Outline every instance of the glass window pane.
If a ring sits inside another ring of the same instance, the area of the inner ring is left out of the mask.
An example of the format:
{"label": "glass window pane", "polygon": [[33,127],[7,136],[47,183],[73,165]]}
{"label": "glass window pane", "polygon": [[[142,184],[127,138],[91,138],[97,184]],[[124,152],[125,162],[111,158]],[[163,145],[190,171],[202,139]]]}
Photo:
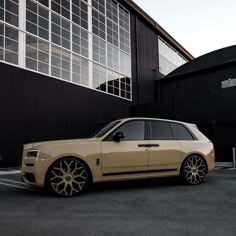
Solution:
{"label": "glass window pane", "polygon": [[61,62],[60,58],[52,56],[51,59],[51,63],[52,65],[60,68],[61,66]]}
{"label": "glass window pane", "polygon": [[40,27],[39,26],[38,36],[48,40],[49,36],[49,32],[46,30]]}
{"label": "glass window pane", "polygon": [[37,61],[29,58],[26,58],[26,67],[33,70],[37,70]]}
{"label": "glass window pane", "polygon": [[145,122],[143,121],[129,121],[120,127],[116,130],[115,131],[112,135],[112,137],[115,132],[123,132],[125,137],[123,140],[125,141],[138,140],[144,140],[145,138]]}
{"label": "glass window pane", "polygon": [[41,17],[39,17],[39,22],[38,22],[40,27],[45,28],[43,29],[48,29],[49,28],[49,24],[48,20]]}
{"label": "glass window pane", "polygon": [[40,3],[48,7],[48,0],[38,0]]}
{"label": "glass window pane", "polygon": [[172,130],[171,129],[170,124],[168,122],[156,121],[151,121],[151,135],[150,139],[153,140],[172,140],[174,139]]}
{"label": "glass window pane", "polygon": [[10,27],[6,26],[5,27],[5,36],[12,39],[16,41],[18,40],[18,31]]}
{"label": "glass window pane", "polygon": [[37,49],[30,47],[27,46],[26,49],[26,57],[27,57],[37,60]]}
{"label": "glass window pane", "polygon": [[61,41],[60,37],[52,33],[51,38],[52,42],[56,44],[61,45]]}
{"label": "glass window pane", "polygon": [[31,33],[35,35],[37,35],[37,26],[27,21],[26,26],[26,30]]}
{"label": "glass window pane", "polygon": [[[8,0],[6,0],[5,3],[5,9],[10,12],[16,15],[18,15],[18,5]],[[4,0],[0,0],[2,1]]]}
{"label": "glass window pane", "polygon": [[26,19],[31,22],[35,24],[37,24],[37,15],[36,14],[32,12],[27,10],[26,15]]}
{"label": "glass window pane", "polygon": [[39,7],[39,16],[40,16],[46,19],[47,21],[49,17],[49,11],[41,7]]}
{"label": "glass window pane", "polygon": [[18,42],[11,40],[12,39],[5,38],[5,48],[13,52],[18,53]]}
{"label": "glass window pane", "polygon": [[6,22],[15,26],[18,26],[18,16],[15,15],[10,13],[10,12],[5,11],[5,16]]}
{"label": "glass window pane", "polygon": [[171,126],[173,130],[174,134],[176,140],[193,140],[193,137],[189,132],[183,125],[175,123],[171,123]]}
{"label": "glass window pane", "polygon": [[34,37],[32,37],[28,35],[26,37],[26,44],[30,46],[30,47],[34,47],[37,48],[37,39]]}
{"label": "glass window pane", "polygon": [[0,35],[0,47],[3,48],[4,44],[4,37]]}
{"label": "glass window pane", "polygon": [[39,51],[38,54],[38,60],[45,63],[48,63],[48,54],[41,51]]}
{"label": "glass window pane", "polygon": [[4,1],[0,1],[0,7],[3,8],[4,8]]}
{"label": "glass window pane", "polygon": [[36,4],[29,0],[27,0],[26,3],[26,8],[33,12],[37,14],[37,8],[38,10],[37,5],[38,4]]}
{"label": "glass window pane", "polygon": [[1,47],[0,49],[0,60],[3,60],[4,58],[4,51]]}
{"label": "glass window pane", "polygon": [[61,77],[60,69],[56,67],[53,67],[52,65],[51,70],[51,75],[52,75],[59,78]]}
{"label": "glass window pane", "polygon": [[39,62],[38,65],[38,71],[42,73],[48,74],[49,72],[49,68],[48,64],[44,64],[46,63]]}
{"label": "glass window pane", "polygon": [[59,14],[60,14],[60,5],[59,5],[56,3],[52,1],[51,4],[51,9]]}
{"label": "glass window pane", "polygon": [[47,53],[49,52],[49,47],[48,43],[47,43],[43,41],[39,40],[38,47],[38,49]]}
{"label": "glass window pane", "polygon": [[5,50],[5,61],[10,63],[17,64],[18,64],[18,54],[11,52],[7,50]]}
{"label": "glass window pane", "polygon": [[62,79],[67,80],[69,81],[70,79],[70,72],[66,71],[67,70],[62,70]]}

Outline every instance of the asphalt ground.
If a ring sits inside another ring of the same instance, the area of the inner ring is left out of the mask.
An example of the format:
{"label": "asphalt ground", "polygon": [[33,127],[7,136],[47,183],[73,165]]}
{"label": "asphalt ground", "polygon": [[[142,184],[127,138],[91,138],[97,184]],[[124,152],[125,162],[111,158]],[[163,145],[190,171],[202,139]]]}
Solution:
{"label": "asphalt ground", "polygon": [[181,184],[177,178],[167,178],[148,180],[119,182],[98,184],[93,185],[88,191],[79,196],[71,198],[62,198],[53,196],[42,190],[31,188],[20,182],[20,174],[0,174],[0,235],[4,236],[33,235],[48,235],[67,236],[74,235],[79,236],[88,235],[97,236],[106,235],[110,236],[117,235],[159,235],[163,236],[168,235],[193,235],[236,236],[236,169],[220,169],[212,172],[203,184],[196,186],[186,186]]}

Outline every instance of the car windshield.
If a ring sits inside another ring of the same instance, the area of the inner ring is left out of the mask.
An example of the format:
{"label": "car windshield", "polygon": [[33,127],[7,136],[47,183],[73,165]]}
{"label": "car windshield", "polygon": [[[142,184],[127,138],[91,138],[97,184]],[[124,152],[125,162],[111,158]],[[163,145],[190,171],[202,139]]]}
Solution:
{"label": "car windshield", "polygon": [[95,138],[97,138],[101,137],[109,131],[114,127],[121,122],[119,119],[118,121],[114,121],[110,123],[104,127],[96,133],[94,133],[96,134],[92,136]]}

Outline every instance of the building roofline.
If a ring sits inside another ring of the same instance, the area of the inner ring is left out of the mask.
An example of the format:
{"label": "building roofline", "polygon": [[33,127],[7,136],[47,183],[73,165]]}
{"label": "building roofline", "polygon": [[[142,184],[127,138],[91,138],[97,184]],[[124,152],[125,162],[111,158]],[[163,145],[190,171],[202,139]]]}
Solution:
{"label": "building roofline", "polygon": [[132,0],[123,0],[130,6],[139,14],[145,19],[153,26],[163,35],[172,43],[187,56],[191,59],[191,60],[195,58],[193,55],[192,55],[180,44],[166,31],[152,18],[143,10]]}

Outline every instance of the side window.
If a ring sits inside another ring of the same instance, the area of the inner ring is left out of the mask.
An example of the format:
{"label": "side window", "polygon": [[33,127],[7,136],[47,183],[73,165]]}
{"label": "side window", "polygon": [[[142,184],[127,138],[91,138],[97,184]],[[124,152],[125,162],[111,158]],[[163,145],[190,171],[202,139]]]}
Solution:
{"label": "side window", "polygon": [[145,122],[143,121],[130,121],[122,125],[118,128],[104,140],[109,141],[111,141],[113,137],[114,133],[119,132],[123,132],[125,137],[122,141],[140,140],[144,140],[145,138]]}
{"label": "side window", "polygon": [[174,139],[172,130],[171,129],[170,124],[168,122],[158,121],[151,121],[150,123],[151,125],[150,140],[172,140]]}
{"label": "side window", "polygon": [[176,140],[192,140],[194,139],[192,135],[190,133],[183,125],[176,123],[171,123],[171,126],[173,130],[174,136]]}

